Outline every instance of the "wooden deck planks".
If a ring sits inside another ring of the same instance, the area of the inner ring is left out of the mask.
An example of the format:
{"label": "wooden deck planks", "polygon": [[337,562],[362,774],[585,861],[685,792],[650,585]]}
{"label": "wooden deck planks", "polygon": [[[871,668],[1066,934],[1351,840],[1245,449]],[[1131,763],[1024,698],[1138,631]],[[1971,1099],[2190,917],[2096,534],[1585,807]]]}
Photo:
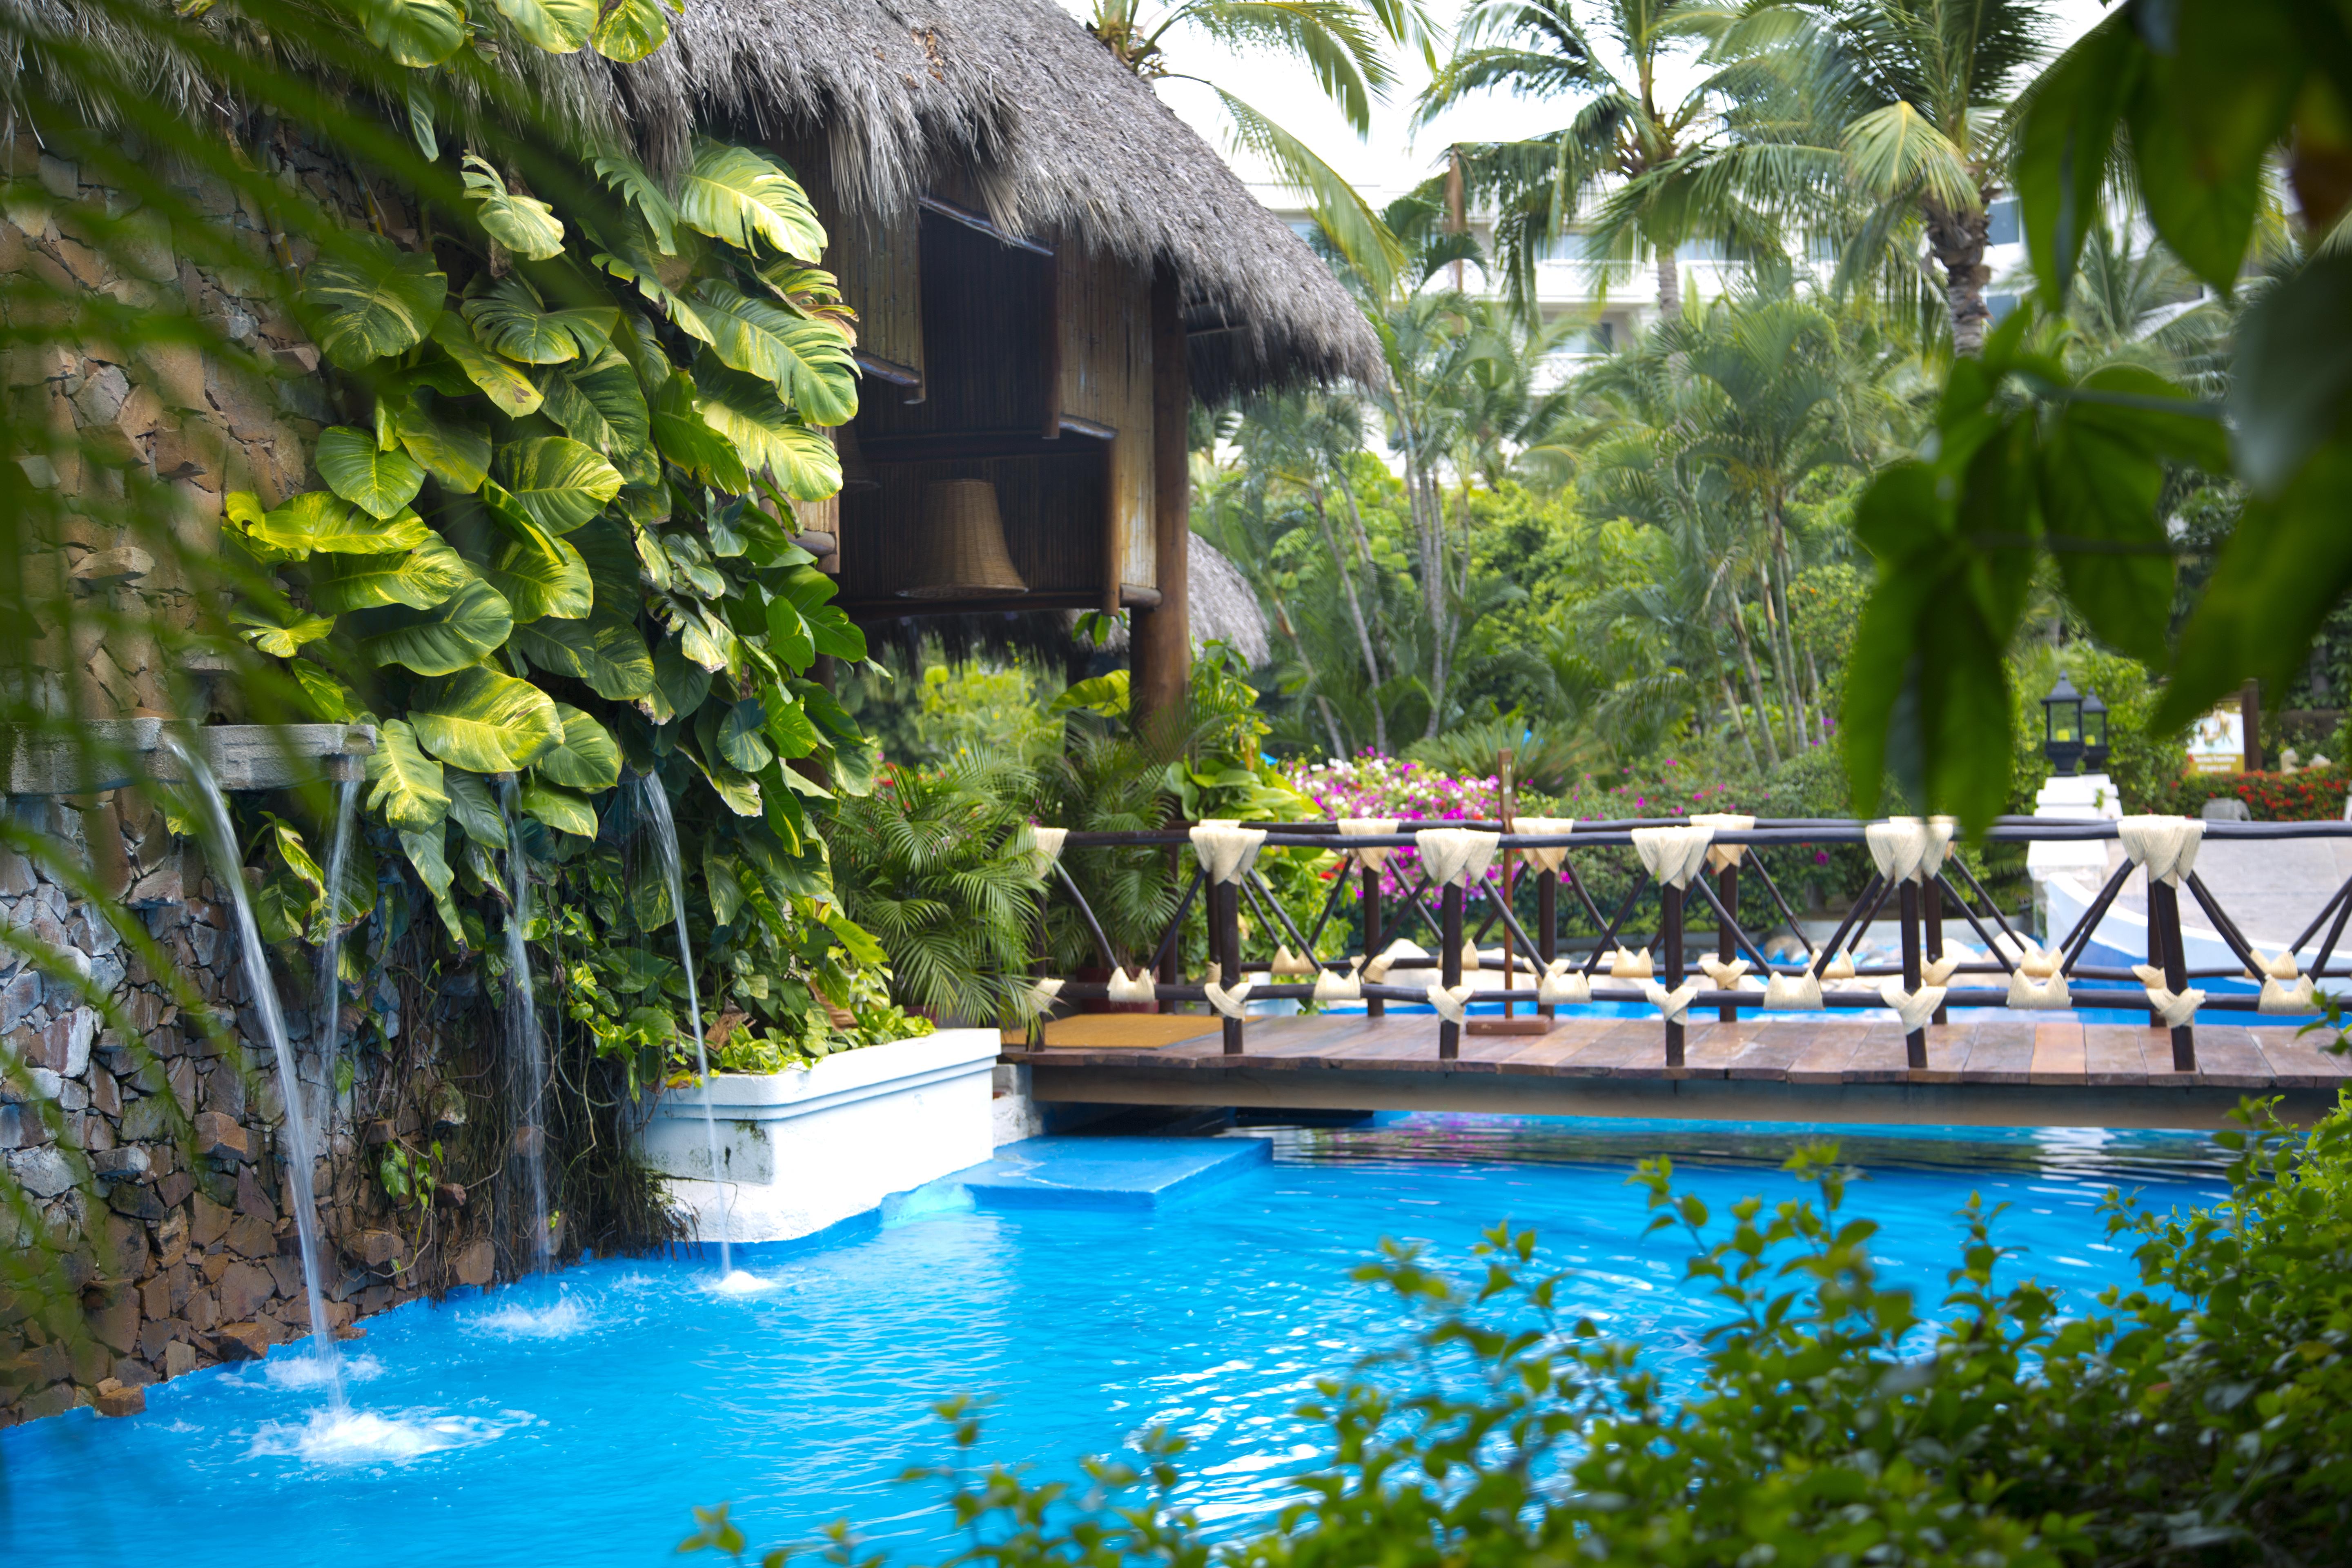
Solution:
{"label": "wooden deck planks", "polygon": [[2263,1027],[2252,1033],[2270,1068],[2273,1079],[2283,1087],[2332,1089],[2352,1082],[2352,1058],[2337,1055],[2326,1048],[2332,1038],[2325,1030],[2305,1035],[2290,1028]]}
{"label": "wooden deck planks", "polygon": [[2139,1085],[2148,1082],[2151,1060],[2168,1065],[2170,1058],[2169,1031],[2129,1025],[2090,1025],[2083,1029],[2086,1081],[2095,1085]]}
{"label": "wooden deck planks", "polygon": [[2034,1084],[2055,1085],[2082,1085],[2087,1083],[2087,1066],[2084,1026],[2072,1018],[2037,1023],[2027,1082]]}

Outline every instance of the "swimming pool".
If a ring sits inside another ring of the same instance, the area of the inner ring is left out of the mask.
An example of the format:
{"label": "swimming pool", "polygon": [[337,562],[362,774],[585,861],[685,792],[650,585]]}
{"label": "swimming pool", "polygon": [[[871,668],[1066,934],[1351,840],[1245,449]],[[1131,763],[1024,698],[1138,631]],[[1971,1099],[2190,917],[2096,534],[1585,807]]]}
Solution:
{"label": "swimming pool", "polygon": [[[1680,1286],[1685,1248],[1671,1237],[1644,1239],[1643,1195],[1623,1181],[1642,1153],[1673,1152],[1680,1184],[1721,1211],[1737,1195],[1795,1190],[1774,1168],[1796,1136],[1787,1128],[1412,1114],[1357,1127],[1273,1131],[1275,1159],[1152,1212],[1072,1207],[976,1208],[946,1185],[863,1230],[793,1252],[747,1248],[765,1291],[715,1295],[713,1265],[697,1260],[602,1260],[531,1287],[385,1314],[354,1344],[353,1406],[395,1425],[415,1451],[352,1458],[305,1450],[318,1391],[299,1386],[299,1358],[200,1373],[151,1390],[145,1415],[102,1423],[85,1411],[0,1434],[0,1561],[66,1565],[374,1561],[416,1565],[518,1560],[578,1564],[657,1563],[693,1526],[689,1507],[727,1499],[755,1543],[803,1540],[840,1516],[901,1562],[936,1562],[962,1545],[930,1489],[896,1484],[902,1469],[948,1455],[931,1403],[967,1391],[992,1398],[981,1457],[1056,1470],[1162,1421],[1192,1437],[1182,1500],[1234,1530],[1293,1500],[1285,1479],[1317,1459],[1313,1438],[1288,1414],[1315,1383],[1407,1332],[1387,1295],[1347,1281],[1382,1237],[1422,1239],[1440,1264],[1460,1268],[1480,1229],[1500,1217],[1535,1226],[1572,1277],[1566,1307],[1643,1341],[1669,1375],[1692,1363],[1713,1305]],[[1848,1131],[1847,1156],[1869,1169],[1848,1210],[1879,1220],[1886,1271],[1931,1302],[1941,1292],[1958,1208],[1972,1189],[2013,1205],[1998,1236],[2029,1250],[2020,1265],[2084,1302],[2103,1285],[2137,1279],[2126,1252],[2109,1249],[2096,1205],[2109,1185],[2139,1186],[2155,1205],[2204,1201],[2220,1190],[2218,1152],[2194,1134],[1932,1132]]]}

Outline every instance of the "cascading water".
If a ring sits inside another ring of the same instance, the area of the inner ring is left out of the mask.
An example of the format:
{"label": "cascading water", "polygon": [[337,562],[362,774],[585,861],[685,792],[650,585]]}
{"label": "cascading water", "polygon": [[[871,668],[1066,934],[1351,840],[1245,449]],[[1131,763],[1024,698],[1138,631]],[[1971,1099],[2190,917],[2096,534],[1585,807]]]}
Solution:
{"label": "cascading water", "polygon": [[692,1033],[702,1094],[707,1142],[723,1280],[734,1280],[725,1184],[722,1179],[709,1068],[698,1000],[698,990],[685,909],[679,848],[667,793],[657,776],[648,773],[635,777],[646,816],[649,819],[675,921],[680,962],[686,975]]}
{"label": "cascading water", "polygon": [[343,928],[341,919],[343,886],[361,781],[356,777],[341,782],[338,792],[336,822],[326,873],[327,931],[319,953],[320,995],[313,1030],[320,1050],[322,1073],[332,1096],[339,1066],[341,995],[340,966]]}
{"label": "cascading water", "polygon": [[217,880],[226,885],[236,920],[239,946],[252,1002],[275,1055],[285,1110],[288,1184],[291,1194],[310,1323],[312,1348],[338,1415],[345,1408],[340,1355],[326,1314],[321,1285],[320,1247],[314,1187],[313,1141],[306,1103],[266,953],[251,910],[236,842],[224,796],[205,761],[194,749],[173,740],[168,742],[195,786],[205,811],[205,837]]}
{"label": "cascading water", "polygon": [[501,785],[500,803],[507,836],[510,904],[506,925],[508,1043],[516,1091],[516,1148],[525,1162],[532,1202],[530,1238],[532,1268],[544,1270],[551,1263],[551,1254],[543,1116],[547,1071],[539,1027],[526,940],[530,892],[527,859],[520,839],[514,779],[509,777]]}

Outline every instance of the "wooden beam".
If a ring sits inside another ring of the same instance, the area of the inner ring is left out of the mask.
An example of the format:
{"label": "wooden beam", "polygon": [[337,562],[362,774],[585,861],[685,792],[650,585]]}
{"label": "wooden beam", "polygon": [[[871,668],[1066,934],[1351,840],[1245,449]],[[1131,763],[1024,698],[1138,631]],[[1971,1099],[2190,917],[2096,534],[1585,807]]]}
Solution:
{"label": "wooden beam", "polygon": [[1139,728],[1184,711],[1191,655],[1189,623],[1189,422],[1191,389],[1181,281],[1164,266],[1155,276],[1151,291],[1154,490],[1152,521],[1159,605],[1135,611],[1130,641],[1130,705]]}
{"label": "wooden beam", "polygon": [[[860,436],[860,450],[867,464],[943,461],[1005,458],[1085,456],[1101,451],[1082,442],[1048,441],[1031,429],[946,431],[894,437]],[[1064,420],[1061,426],[1065,433],[1094,437],[1097,432],[1081,422]]]}

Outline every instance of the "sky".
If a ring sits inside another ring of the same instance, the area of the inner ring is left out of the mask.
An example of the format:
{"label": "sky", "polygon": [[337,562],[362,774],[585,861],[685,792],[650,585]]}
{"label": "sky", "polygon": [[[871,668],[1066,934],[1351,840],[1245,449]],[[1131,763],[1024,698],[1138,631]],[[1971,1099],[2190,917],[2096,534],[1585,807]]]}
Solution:
{"label": "sky", "polygon": [[[1456,141],[1500,140],[1549,130],[1564,116],[1561,105],[1491,94],[1468,101],[1417,131],[1411,126],[1412,101],[1430,76],[1418,56],[1408,60],[1388,103],[1376,105],[1370,135],[1360,141],[1325,98],[1304,66],[1269,55],[1237,56],[1193,31],[1179,28],[1165,46],[1172,68],[1209,79],[1266,114],[1299,138],[1379,205],[1383,197],[1410,188],[1432,173],[1444,147]],[[1163,100],[1230,159],[1221,107],[1210,89],[1194,81],[1167,80],[1158,86]],[[2105,12],[2097,0],[2053,0],[2053,30],[2062,47],[2091,27]],[[1260,183],[1269,177],[1252,159],[1235,160],[1245,179]],[[1066,8],[1084,18],[1092,9],[1087,0],[1060,0]],[[1432,0],[1432,12],[1445,15],[1448,0]],[[1159,6],[1146,6],[1147,16],[1160,14]]]}

